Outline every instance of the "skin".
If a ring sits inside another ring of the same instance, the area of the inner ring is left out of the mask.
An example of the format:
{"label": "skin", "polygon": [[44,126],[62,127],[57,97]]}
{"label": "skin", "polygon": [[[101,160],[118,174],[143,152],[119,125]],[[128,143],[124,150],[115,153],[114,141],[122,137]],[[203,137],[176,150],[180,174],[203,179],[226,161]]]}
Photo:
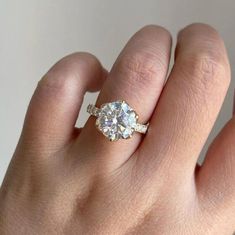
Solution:
{"label": "skin", "polygon": [[[177,235],[231,235],[235,229],[235,117],[227,123],[208,150],[203,166],[197,166],[197,159],[217,117],[230,83],[230,67],[224,43],[214,28],[203,24],[192,24],[179,31],[173,68],[167,78],[171,49],[171,37],[168,31],[161,27],[152,25],[144,27],[131,38],[117,59],[109,73],[103,68],[97,58],[90,54],[81,52],[67,56],[54,65],[39,83],[30,103],[21,136],[0,191],[0,235],[20,234],[57,234],[116,235],[122,234]],[[85,92],[101,90],[96,105],[120,99],[127,101],[137,112],[141,123],[151,122],[146,135],[135,134],[131,139],[109,142],[95,127],[95,117],[90,117],[82,129],[74,128]]]}

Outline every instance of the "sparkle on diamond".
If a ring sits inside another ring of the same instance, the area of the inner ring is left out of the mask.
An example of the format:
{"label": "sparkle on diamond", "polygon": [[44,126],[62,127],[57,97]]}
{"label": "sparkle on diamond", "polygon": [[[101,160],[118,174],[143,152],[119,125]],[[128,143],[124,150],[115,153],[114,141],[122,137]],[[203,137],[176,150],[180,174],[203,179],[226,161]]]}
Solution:
{"label": "sparkle on diamond", "polygon": [[96,124],[99,130],[112,141],[117,140],[122,138],[125,139],[129,138],[132,134],[137,123],[137,116],[133,109],[124,101],[115,101],[117,102],[108,103],[101,106],[101,110],[98,118],[97,119]]}

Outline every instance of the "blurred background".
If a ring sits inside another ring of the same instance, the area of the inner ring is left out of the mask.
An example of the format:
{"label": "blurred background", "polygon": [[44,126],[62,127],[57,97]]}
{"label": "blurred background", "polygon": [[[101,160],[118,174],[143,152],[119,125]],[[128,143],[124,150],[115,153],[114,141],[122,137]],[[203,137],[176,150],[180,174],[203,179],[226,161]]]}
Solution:
{"label": "blurred background", "polygon": [[[0,184],[2,180],[16,145],[19,137],[28,103],[38,81],[47,70],[60,58],[75,51],[87,51],[96,55],[109,70],[115,59],[130,36],[141,27],[147,24],[156,24],[164,26],[172,33],[174,40],[177,33],[182,27],[193,22],[202,22],[210,24],[218,30],[224,39],[228,50],[233,76],[235,68],[235,19],[235,1],[231,0],[147,0],[143,1],[133,0],[120,1],[104,0],[59,0],[55,1],[49,0],[0,0],[0,96]],[[233,81],[216,124],[201,155],[201,159],[208,145],[232,114],[232,100],[235,82]],[[83,125],[88,116],[85,111],[85,107],[88,102],[94,102],[97,94],[88,94],[85,99],[85,103],[77,126]]]}

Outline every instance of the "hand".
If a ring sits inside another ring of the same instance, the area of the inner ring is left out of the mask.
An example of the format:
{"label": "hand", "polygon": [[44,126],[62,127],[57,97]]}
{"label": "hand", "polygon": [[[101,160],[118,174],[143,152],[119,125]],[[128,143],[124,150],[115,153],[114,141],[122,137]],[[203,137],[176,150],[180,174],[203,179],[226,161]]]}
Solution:
{"label": "hand", "polygon": [[[20,139],[0,192],[0,235],[20,234],[59,234],[114,235],[118,234],[171,235],[177,234],[214,235],[231,235],[235,228],[235,118],[231,119],[221,132],[209,149],[204,164],[196,167],[198,157],[215,121],[224,99],[230,82],[230,68],[224,44],[216,31],[209,26],[201,24],[189,25],[179,33],[175,56],[174,66],[165,84],[171,49],[171,35],[164,29],[157,26],[146,26],[133,36],[122,51],[109,74],[106,71],[95,57],[87,53],[76,53],[62,59],[42,78],[31,100]],[[150,122],[149,129],[146,135],[135,133],[131,139],[111,142],[95,128],[95,118],[91,116],[81,130],[74,127],[86,91],[96,91],[102,88],[96,104],[98,108],[103,103],[122,99],[128,102],[139,114],[139,122],[143,123]]]}

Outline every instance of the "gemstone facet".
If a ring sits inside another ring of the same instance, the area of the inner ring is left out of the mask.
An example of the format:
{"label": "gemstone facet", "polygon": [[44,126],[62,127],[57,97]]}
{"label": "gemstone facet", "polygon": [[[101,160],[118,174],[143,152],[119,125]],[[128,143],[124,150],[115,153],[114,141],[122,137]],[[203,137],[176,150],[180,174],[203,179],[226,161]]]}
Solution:
{"label": "gemstone facet", "polygon": [[97,119],[96,121],[96,125],[99,130],[107,137],[110,139],[108,140],[115,141],[121,139],[125,139],[130,138],[135,130],[137,123],[138,117],[134,110],[124,101],[114,101],[116,102],[107,103],[102,105]]}

